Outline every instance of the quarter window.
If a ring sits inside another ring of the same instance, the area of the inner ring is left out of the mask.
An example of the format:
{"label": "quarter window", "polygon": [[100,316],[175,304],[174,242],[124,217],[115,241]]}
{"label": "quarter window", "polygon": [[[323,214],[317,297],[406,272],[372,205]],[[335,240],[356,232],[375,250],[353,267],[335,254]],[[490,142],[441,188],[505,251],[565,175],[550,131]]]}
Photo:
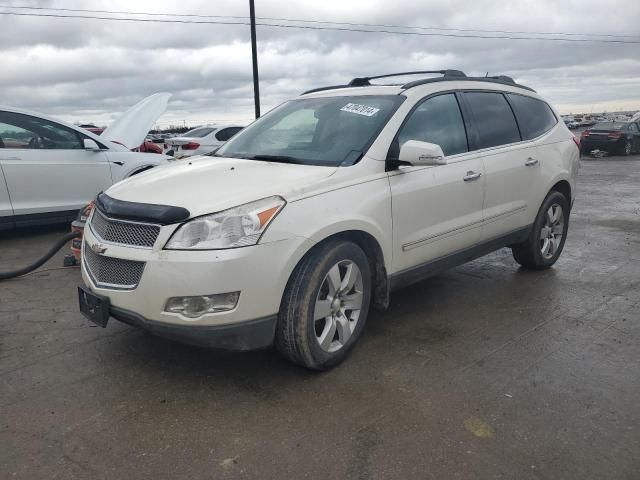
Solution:
{"label": "quarter window", "polygon": [[507,94],[508,97],[513,107],[524,139],[532,139],[537,137],[552,129],[556,125],[557,120],[550,107],[543,101],[527,96],[515,94]]}
{"label": "quarter window", "polygon": [[510,106],[502,94],[489,92],[468,92],[464,94],[468,102],[474,117],[476,129],[478,134],[477,145],[479,149],[492,147],[514,143],[521,140],[516,120]]}
{"label": "quarter window", "polygon": [[445,155],[454,155],[468,151],[467,137],[461,112],[455,94],[444,94],[424,100],[410,115],[408,119],[399,132],[397,148],[401,147],[406,141],[415,140],[436,144],[441,147]]}

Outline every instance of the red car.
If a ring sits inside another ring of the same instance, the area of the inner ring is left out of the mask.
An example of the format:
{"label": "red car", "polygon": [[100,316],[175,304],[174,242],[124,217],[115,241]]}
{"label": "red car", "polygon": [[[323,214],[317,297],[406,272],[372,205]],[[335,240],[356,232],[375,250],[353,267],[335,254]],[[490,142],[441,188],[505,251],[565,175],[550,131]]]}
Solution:
{"label": "red car", "polygon": [[[132,151],[162,154],[162,149],[160,146],[148,141],[145,141],[137,148],[132,149]],[[99,135],[106,129],[93,125],[80,125],[80,127],[93,133]]]}

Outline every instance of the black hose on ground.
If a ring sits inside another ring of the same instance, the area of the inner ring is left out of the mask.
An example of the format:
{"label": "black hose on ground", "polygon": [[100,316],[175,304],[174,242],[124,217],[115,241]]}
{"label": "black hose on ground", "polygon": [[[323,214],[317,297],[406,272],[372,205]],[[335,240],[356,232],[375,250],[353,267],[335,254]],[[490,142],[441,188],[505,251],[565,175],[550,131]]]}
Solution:
{"label": "black hose on ground", "polygon": [[14,278],[31,272],[45,263],[62,248],[65,244],[71,240],[82,236],[82,232],[71,232],[59,239],[46,254],[31,264],[27,266],[17,270],[6,272],[0,272],[0,280],[4,280]]}

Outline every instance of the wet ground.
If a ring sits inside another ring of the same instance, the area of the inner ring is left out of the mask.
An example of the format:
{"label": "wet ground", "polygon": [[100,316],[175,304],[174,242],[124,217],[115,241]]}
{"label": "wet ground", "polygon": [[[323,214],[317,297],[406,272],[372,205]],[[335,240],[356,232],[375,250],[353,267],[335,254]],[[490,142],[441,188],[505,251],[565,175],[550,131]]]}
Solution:
{"label": "wet ground", "polygon": [[[317,374],[289,365],[270,350],[245,354],[225,354],[172,343],[113,322],[105,329],[94,327],[79,315],[76,304],[77,269],[55,269],[0,284],[0,478],[49,479],[156,478],[161,479],[275,478],[592,479],[639,479],[640,469],[640,156],[583,160],[566,249],[554,269],[536,273],[521,271],[506,249],[394,294],[390,311],[372,314],[364,336],[348,361],[332,372]],[[2,271],[26,263],[67,229],[25,231],[0,238],[0,263]],[[45,267],[61,266],[61,253]]]}

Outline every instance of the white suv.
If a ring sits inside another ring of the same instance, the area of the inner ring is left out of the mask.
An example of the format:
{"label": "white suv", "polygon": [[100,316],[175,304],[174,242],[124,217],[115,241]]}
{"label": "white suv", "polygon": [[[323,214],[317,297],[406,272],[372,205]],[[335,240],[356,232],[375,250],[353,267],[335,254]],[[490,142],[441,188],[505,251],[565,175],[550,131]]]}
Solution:
{"label": "white suv", "polygon": [[394,86],[370,85],[371,77],[354,79],[349,85],[313,90],[281,105],[246,128],[213,155],[161,167],[121,182],[98,196],[84,239],[82,273],[86,287],[79,287],[80,308],[87,317],[103,326],[111,318],[189,343],[240,350],[274,345],[287,359],[313,369],[327,369],[342,361],[363,332],[370,306],[388,307],[390,291],[506,246],[524,268],[546,269],[556,262],[565,242],[579,161],[579,147],[558,114],[532,90],[507,77],[473,78],[451,70],[434,72],[443,75]]}

